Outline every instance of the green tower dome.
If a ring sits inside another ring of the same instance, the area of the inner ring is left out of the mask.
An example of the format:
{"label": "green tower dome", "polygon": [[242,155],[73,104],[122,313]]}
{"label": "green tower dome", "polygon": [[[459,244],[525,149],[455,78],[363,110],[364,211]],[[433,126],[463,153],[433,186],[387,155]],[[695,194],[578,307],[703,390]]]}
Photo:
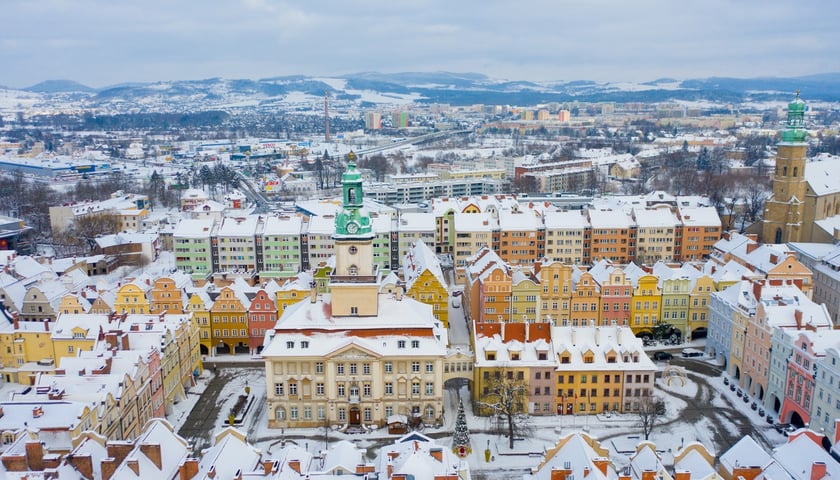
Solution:
{"label": "green tower dome", "polygon": [[786,126],[781,135],[782,142],[789,143],[803,143],[808,133],[804,128],[804,124],[805,102],[799,96],[799,90],[797,90],[796,95],[793,101],[789,103]]}
{"label": "green tower dome", "polygon": [[361,172],[356,169],[355,154],[350,152],[347,168],[342,175],[343,207],[336,217],[335,226],[336,226],[334,238],[344,238],[348,239],[359,238],[370,238],[374,236],[370,216],[363,206],[363,200],[362,177]]}

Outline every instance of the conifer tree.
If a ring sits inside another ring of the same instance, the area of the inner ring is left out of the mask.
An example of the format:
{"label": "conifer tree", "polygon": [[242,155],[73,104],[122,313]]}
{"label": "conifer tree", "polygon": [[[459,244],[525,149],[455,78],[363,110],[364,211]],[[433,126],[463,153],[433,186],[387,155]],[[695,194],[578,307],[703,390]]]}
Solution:
{"label": "conifer tree", "polygon": [[454,434],[453,439],[453,451],[458,455],[462,446],[466,454],[471,453],[469,434],[463,402],[459,402],[459,408],[457,414]]}

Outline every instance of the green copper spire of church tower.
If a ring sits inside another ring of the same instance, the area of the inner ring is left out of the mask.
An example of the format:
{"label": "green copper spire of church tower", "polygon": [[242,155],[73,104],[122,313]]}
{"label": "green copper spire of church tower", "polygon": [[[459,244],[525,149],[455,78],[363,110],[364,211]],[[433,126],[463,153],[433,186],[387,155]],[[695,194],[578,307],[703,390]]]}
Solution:
{"label": "green copper spire of church tower", "polygon": [[346,169],[342,176],[343,207],[336,217],[336,223],[335,238],[371,238],[375,235],[372,230],[371,219],[363,204],[362,174],[356,168],[354,152],[349,152],[348,157],[349,161]]}
{"label": "green copper spire of church tower", "polygon": [[804,127],[805,102],[799,96],[799,90],[797,90],[795,98],[788,106],[788,110],[786,126],[781,135],[782,142],[791,143],[801,143],[805,141],[807,133]]}

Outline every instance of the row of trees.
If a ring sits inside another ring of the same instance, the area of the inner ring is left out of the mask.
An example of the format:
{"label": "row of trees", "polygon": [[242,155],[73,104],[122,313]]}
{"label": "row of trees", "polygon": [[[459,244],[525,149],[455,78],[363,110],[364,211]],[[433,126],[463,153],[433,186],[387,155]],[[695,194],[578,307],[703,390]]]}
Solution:
{"label": "row of trees", "polygon": [[[488,394],[484,395],[477,403],[478,407],[490,412],[491,427],[496,433],[507,437],[509,448],[513,450],[515,438],[525,438],[531,434],[533,429],[530,418],[527,414],[528,394],[527,384],[524,379],[518,379],[513,371],[505,370],[497,377],[492,377],[488,384]],[[646,441],[655,427],[666,413],[663,400],[651,396],[640,398],[636,412],[638,416],[638,426],[641,431]]]}

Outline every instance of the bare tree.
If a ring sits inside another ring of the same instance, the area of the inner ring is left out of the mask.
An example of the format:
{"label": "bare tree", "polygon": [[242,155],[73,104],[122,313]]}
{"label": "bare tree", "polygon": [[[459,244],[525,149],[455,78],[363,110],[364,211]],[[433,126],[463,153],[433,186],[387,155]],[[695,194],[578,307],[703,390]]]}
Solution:
{"label": "bare tree", "polygon": [[638,411],[639,419],[639,425],[642,429],[645,440],[648,440],[651,433],[661,417],[665,415],[665,406],[664,402],[651,396],[640,398]]}
{"label": "bare tree", "polygon": [[529,420],[526,414],[527,397],[528,393],[523,371],[505,369],[500,371],[496,371],[485,386],[486,393],[482,396],[483,400],[478,402],[479,406],[486,411],[491,411],[496,425],[501,431],[505,431],[509,441],[509,448],[513,448],[516,436],[523,437],[529,430]]}

